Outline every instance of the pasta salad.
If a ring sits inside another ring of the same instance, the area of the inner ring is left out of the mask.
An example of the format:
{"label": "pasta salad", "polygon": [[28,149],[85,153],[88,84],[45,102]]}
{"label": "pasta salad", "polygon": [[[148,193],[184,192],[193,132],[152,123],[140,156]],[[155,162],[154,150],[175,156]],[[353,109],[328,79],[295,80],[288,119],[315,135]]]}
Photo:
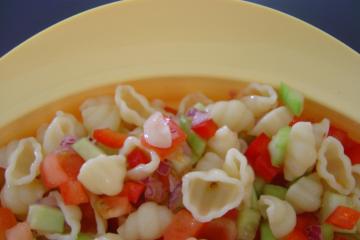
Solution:
{"label": "pasta salad", "polygon": [[69,240],[232,240],[272,239],[303,240],[360,239],[360,145],[348,136],[346,132],[333,126],[327,118],[317,123],[303,118],[304,98],[301,93],[282,83],[278,92],[268,85],[252,83],[232,95],[229,100],[215,101],[200,93],[192,93],[182,99],[177,109],[173,109],[161,100],[150,101],[129,85],[121,85],[116,88],[115,97],[104,96],[87,99],[80,107],[82,122],[71,114],[58,111],[50,123],[39,128],[36,136],[15,140],[0,149],[0,240],[34,239]]}

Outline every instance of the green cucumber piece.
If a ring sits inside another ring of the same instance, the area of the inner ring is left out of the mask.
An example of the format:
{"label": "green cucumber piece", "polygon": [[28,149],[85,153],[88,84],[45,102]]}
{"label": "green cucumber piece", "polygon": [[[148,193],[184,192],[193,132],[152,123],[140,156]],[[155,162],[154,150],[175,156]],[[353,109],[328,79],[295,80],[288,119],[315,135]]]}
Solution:
{"label": "green cucumber piece", "polygon": [[29,228],[39,231],[50,233],[62,233],[64,230],[64,224],[65,222],[63,213],[59,209],[43,205],[39,205],[35,204],[37,205],[30,205],[27,221],[31,227]]}
{"label": "green cucumber piece", "polygon": [[286,149],[288,141],[291,128],[287,126],[282,128],[273,136],[271,141],[268,146],[271,158],[272,165],[276,167],[280,167],[283,163],[286,151]]}
{"label": "green cucumber piece", "polygon": [[262,193],[264,186],[267,183],[260,177],[256,176],[254,182],[254,188],[256,192],[257,196],[260,196]]}
{"label": "green cucumber piece", "polygon": [[104,152],[99,148],[92,143],[86,138],[81,138],[81,139],[75,142],[72,146],[73,149],[85,160],[86,160],[97,157],[98,156],[104,154]]}
{"label": "green cucumber piece", "polygon": [[333,240],[334,236],[334,234],[333,229],[331,225],[325,223],[321,225],[321,235],[323,240]]}
{"label": "green cucumber piece", "polygon": [[269,184],[265,184],[263,190],[263,194],[267,195],[271,195],[279,198],[280,199],[284,200],[286,195],[287,189],[283,187],[277,185]]}
{"label": "green cucumber piece", "polygon": [[289,86],[284,83],[281,83],[279,93],[280,93],[280,97],[284,104],[294,115],[299,116],[300,116],[303,110],[304,102],[304,98],[302,94],[294,89],[290,88]]}
{"label": "green cucumber piece", "polygon": [[237,220],[238,240],[251,240],[255,238],[258,227],[261,219],[261,215],[260,212],[254,209],[249,208],[245,208],[240,211]]}
{"label": "green cucumber piece", "polygon": [[92,236],[87,234],[79,233],[76,240],[92,240],[95,238],[93,237]]}
{"label": "green cucumber piece", "polygon": [[263,240],[277,240],[273,234],[270,228],[268,223],[267,222],[263,222],[262,224],[261,222],[260,231],[260,239]]}
{"label": "green cucumber piece", "polygon": [[205,151],[206,145],[206,141],[204,140],[191,130],[191,124],[188,118],[183,115],[181,116],[180,117],[180,126],[183,131],[187,134],[187,141],[191,148],[194,154],[198,157],[200,157]]}

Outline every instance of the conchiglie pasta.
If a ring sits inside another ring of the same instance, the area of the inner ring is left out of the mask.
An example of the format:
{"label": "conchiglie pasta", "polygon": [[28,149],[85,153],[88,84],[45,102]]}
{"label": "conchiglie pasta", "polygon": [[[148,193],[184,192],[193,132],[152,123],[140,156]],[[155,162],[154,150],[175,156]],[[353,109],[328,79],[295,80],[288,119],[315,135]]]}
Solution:
{"label": "conchiglie pasta", "polygon": [[239,149],[240,147],[240,143],[236,133],[232,131],[226,126],[225,126],[218,129],[213,137],[209,139],[208,144],[208,146],[209,150],[215,153],[221,157],[221,158],[225,158],[226,154],[229,149],[234,148]]}
{"label": "conchiglie pasta", "polygon": [[216,154],[212,152],[207,152],[198,162],[194,170],[199,171],[207,171],[213,169],[221,169],[225,160],[222,159]]}
{"label": "conchiglie pasta", "polygon": [[259,117],[263,115],[265,113],[277,106],[277,99],[278,97],[276,92],[271,86],[263,84],[256,83],[252,83],[242,91],[242,95],[247,95],[243,97],[242,96],[241,100],[254,115],[255,117]]}
{"label": "conchiglie pasta", "polygon": [[0,168],[6,169],[8,167],[9,163],[9,158],[12,153],[13,153],[17,146],[19,141],[15,140],[11,142],[4,146],[0,149]]}
{"label": "conchiglie pasta", "polygon": [[353,192],[360,198],[360,164],[356,164],[352,166],[352,174],[355,180],[355,187]]}
{"label": "conchiglie pasta", "polygon": [[286,194],[286,200],[293,206],[297,213],[310,212],[316,211],[320,208],[321,204],[321,199],[323,191],[323,187],[321,183],[320,178],[315,174],[311,174],[313,175],[303,177],[298,180],[290,186]]}
{"label": "conchiglie pasta", "polygon": [[230,129],[235,132],[240,132],[245,130],[249,130],[253,127],[254,123],[254,117],[252,112],[239,100],[231,100],[227,101],[218,101],[213,104],[209,105],[206,109],[210,114],[211,118],[216,122],[218,126],[226,126]]}
{"label": "conchiglie pasta", "polygon": [[293,118],[293,116],[286,107],[282,106],[281,106],[267,113],[257,122],[255,126],[249,133],[251,135],[257,136],[263,133],[270,137],[276,134],[279,129],[288,125]]}
{"label": "conchiglie pasta", "polygon": [[276,197],[268,195],[262,195],[259,200],[259,208],[261,213],[264,217],[268,219],[269,225],[271,230],[273,234],[276,238],[280,238],[284,237],[291,232],[294,228],[296,224],[296,215],[295,211],[291,205],[287,202],[280,199]]}
{"label": "conchiglie pasta", "polygon": [[43,158],[42,150],[41,145],[37,142],[35,138],[31,137],[20,140],[16,147],[9,157],[9,165],[5,173],[5,177],[8,184],[15,185],[21,185],[31,183],[39,174],[39,170],[40,164]]}
{"label": "conchiglie pasta", "polygon": [[121,119],[128,123],[133,124],[137,126],[142,126],[144,122],[155,110],[150,104],[148,100],[142,95],[137,92],[133,87],[126,85],[121,85],[116,88],[115,97],[115,101],[119,109]]}
{"label": "conchiglie pasta", "polygon": [[178,109],[178,113],[183,114],[184,114],[192,107],[197,103],[200,103],[206,105],[212,103],[212,100],[210,99],[202,93],[191,93],[182,98],[182,99],[180,102]]}
{"label": "conchiglie pasta", "polygon": [[284,161],[284,176],[286,180],[291,181],[305,174],[305,172],[312,168],[315,165],[317,156],[316,146],[315,139],[311,123],[307,122],[298,122],[292,126],[289,136],[286,153]]}
{"label": "conchiglie pasta", "polygon": [[315,138],[316,145],[317,149],[321,147],[320,146],[323,140],[327,137],[329,130],[330,126],[330,122],[328,119],[324,118],[321,122],[313,124],[313,130]]}
{"label": "conchiglie pasta", "polygon": [[81,137],[85,136],[85,130],[81,123],[72,115],[60,111],[56,113],[56,116],[49,125],[44,134],[43,141],[43,146],[45,153],[49,153],[58,148],[61,142],[65,136],[70,136]]}
{"label": "conchiglie pasta", "polygon": [[239,180],[228,176],[224,171],[217,169],[213,169],[206,172],[196,171],[185,174],[182,179],[183,183],[182,185],[183,203],[186,208],[191,212],[195,219],[201,222],[205,222],[220,217],[233,208],[239,206],[244,196],[244,188],[242,182]]}
{"label": "conchiglie pasta", "polygon": [[318,153],[318,160],[316,168],[318,173],[321,178],[325,180],[328,185],[335,190],[340,193],[346,195],[352,192],[355,187],[355,180],[352,174],[352,170],[351,163],[350,159],[344,154],[344,149],[342,145],[336,138],[332,137],[327,137],[322,143]]}
{"label": "conchiglie pasta", "polygon": [[103,96],[101,97],[87,99],[80,107],[82,117],[85,128],[91,133],[94,129],[107,128],[117,131],[120,125],[120,116],[119,111],[112,97],[108,96]]}
{"label": "conchiglie pasta", "polygon": [[121,192],[123,187],[123,183],[126,173],[126,161],[124,157],[120,155],[107,156],[103,155],[100,155],[96,157],[88,160],[81,166],[80,171],[78,176],[78,180],[91,192],[97,194],[104,194],[108,195],[113,196]]}
{"label": "conchiglie pasta", "polygon": [[169,225],[172,219],[172,213],[167,207],[159,205],[153,202],[146,202],[140,206],[137,210],[129,215],[124,224],[121,225],[117,230],[118,234],[122,237],[127,240],[154,240],[160,238],[168,225]]}

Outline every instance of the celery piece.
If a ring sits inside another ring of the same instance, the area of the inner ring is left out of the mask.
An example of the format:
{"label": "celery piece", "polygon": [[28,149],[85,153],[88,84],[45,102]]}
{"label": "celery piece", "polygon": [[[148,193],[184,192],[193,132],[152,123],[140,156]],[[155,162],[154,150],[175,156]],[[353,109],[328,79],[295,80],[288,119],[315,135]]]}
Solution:
{"label": "celery piece", "polygon": [[31,227],[29,228],[39,231],[50,233],[62,233],[64,230],[64,222],[65,222],[63,213],[59,209],[43,205],[39,205],[35,204],[37,205],[30,205],[27,221]]}
{"label": "celery piece", "polygon": [[92,240],[95,238],[87,234],[79,233],[76,240]]}
{"label": "celery piece", "polygon": [[86,138],[81,138],[81,139],[75,142],[72,146],[73,149],[85,160],[87,160],[98,156],[105,153],[103,151],[92,143]]}
{"label": "celery piece", "polygon": [[192,107],[200,111],[205,111],[205,105],[199,102],[197,103]]}
{"label": "celery piece", "polygon": [[258,227],[261,219],[261,215],[259,211],[249,208],[245,208],[240,211],[238,216],[237,221],[238,240],[251,240],[255,238],[257,230]]}
{"label": "celery piece", "polygon": [[320,218],[322,222],[326,222],[325,221],[329,216],[339,205],[349,207],[351,208],[354,207],[352,199],[343,195],[335,193],[329,191],[325,191],[323,195],[322,202],[322,206],[320,210]]}
{"label": "celery piece", "polygon": [[268,146],[271,158],[272,165],[276,167],[280,167],[283,163],[286,151],[289,135],[291,128],[287,126],[282,128],[273,136],[271,141]]}
{"label": "celery piece", "polygon": [[262,222],[260,228],[260,236],[261,234],[260,239],[263,240],[276,240],[276,239],[271,230],[268,223],[266,222]]}
{"label": "celery piece", "polygon": [[187,135],[187,141],[191,148],[194,154],[198,157],[199,157],[204,153],[206,146],[206,141],[204,140],[191,130],[191,124],[188,118],[187,118],[183,115],[181,116],[180,117],[180,126],[182,129]]}
{"label": "celery piece", "polygon": [[287,85],[284,83],[282,83],[281,82],[279,94],[280,92],[280,97],[284,104],[294,115],[299,116],[300,116],[303,110],[304,100],[304,99],[303,95],[299,92],[291,88]]}
{"label": "celery piece", "polygon": [[325,223],[321,225],[321,235],[323,240],[333,240],[334,234],[333,230],[331,225]]}
{"label": "celery piece", "polygon": [[287,189],[283,187],[277,185],[269,184],[265,184],[263,190],[263,194],[267,195],[271,195],[279,198],[280,199],[284,200],[286,195]]}
{"label": "celery piece", "polygon": [[256,176],[254,182],[254,188],[256,192],[257,196],[260,196],[262,193],[264,186],[267,183],[260,177]]}

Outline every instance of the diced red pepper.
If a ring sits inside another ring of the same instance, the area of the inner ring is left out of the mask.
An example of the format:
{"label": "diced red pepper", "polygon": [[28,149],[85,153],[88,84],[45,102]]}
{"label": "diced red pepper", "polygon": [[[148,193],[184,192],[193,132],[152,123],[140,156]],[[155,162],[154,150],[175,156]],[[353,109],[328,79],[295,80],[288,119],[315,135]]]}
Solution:
{"label": "diced red pepper", "polygon": [[357,236],[354,234],[346,234],[336,233],[335,231],[334,235],[334,239],[332,240],[358,240]]}
{"label": "diced red pepper", "polygon": [[106,219],[118,217],[125,215],[129,213],[133,210],[133,208],[129,201],[128,197],[117,195],[119,196],[105,196],[98,198],[95,204],[95,206],[97,210],[102,217]]}
{"label": "diced red pepper", "polygon": [[236,220],[238,216],[238,209],[235,208],[230,210],[223,216],[226,218],[228,218],[232,220]]}
{"label": "diced red pepper", "polygon": [[120,196],[124,196],[128,197],[129,201],[134,204],[136,204],[139,200],[142,194],[144,193],[145,189],[145,184],[140,182],[128,181],[124,184],[122,192],[121,191]]}
{"label": "diced red pepper", "polygon": [[251,142],[246,151],[245,154],[249,161],[255,161],[258,156],[263,154],[268,151],[268,144],[269,144],[271,140],[266,134],[262,133]]}
{"label": "diced red pepper", "polygon": [[218,128],[218,127],[215,122],[212,119],[208,119],[196,125],[192,126],[192,130],[196,133],[201,137],[205,139],[208,139],[214,136]]}
{"label": "diced red pepper", "polygon": [[102,143],[102,144],[111,148],[115,148],[117,149],[122,147],[127,137],[127,135],[123,134],[120,133],[107,128],[105,129],[98,129],[94,130],[93,135],[94,138],[97,142]]}
{"label": "diced red pepper", "polygon": [[201,228],[199,232],[196,236],[198,239],[203,238],[209,240],[236,240],[237,231],[235,222],[234,221],[227,218],[218,218],[206,223],[201,227]]}
{"label": "diced red pepper", "polygon": [[175,115],[177,114],[177,110],[171,107],[167,106],[165,106],[164,109],[166,112],[169,112]]}
{"label": "diced red pepper", "polygon": [[90,203],[79,204],[82,214],[81,221],[81,232],[86,233],[97,233],[97,225],[94,210]]}
{"label": "diced red pepper", "polygon": [[64,201],[65,204],[70,205],[78,205],[80,204],[89,202],[89,199],[86,191],[82,184],[78,181],[76,180],[72,180],[64,183],[60,185],[60,192]]}
{"label": "diced red pepper", "polygon": [[150,162],[150,158],[144,151],[137,147],[133,149],[127,156],[128,169],[131,169],[139,165],[140,164],[146,164]]}
{"label": "diced red pepper", "polygon": [[291,232],[291,233],[286,236],[283,240],[306,240],[308,239],[306,235],[300,230],[296,228]]}
{"label": "diced red pepper", "polygon": [[10,209],[6,208],[0,207],[0,240],[5,240],[5,236],[6,230],[10,229],[11,228],[17,224],[16,218],[14,214],[12,213]]}
{"label": "diced red pepper", "polygon": [[345,152],[350,159],[353,165],[358,164],[360,164],[360,144],[356,143],[351,149],[349,149],[346,151]]}
{"label": "diced red pepper", "polygon": [[343,229],[352,229],[356,225],[360,218],[360,212],[354,209],[347,207],[342,206],[338,206],[330,215],[326,220],[327,223]]}
{"label": "diced red pepper", "polygon": [[346,153],[356,145],[356,142],[351,139],[345,131],[338,128],[334,126],[330,125],[328,136],[332,136],[338,139],[342,144]]}

